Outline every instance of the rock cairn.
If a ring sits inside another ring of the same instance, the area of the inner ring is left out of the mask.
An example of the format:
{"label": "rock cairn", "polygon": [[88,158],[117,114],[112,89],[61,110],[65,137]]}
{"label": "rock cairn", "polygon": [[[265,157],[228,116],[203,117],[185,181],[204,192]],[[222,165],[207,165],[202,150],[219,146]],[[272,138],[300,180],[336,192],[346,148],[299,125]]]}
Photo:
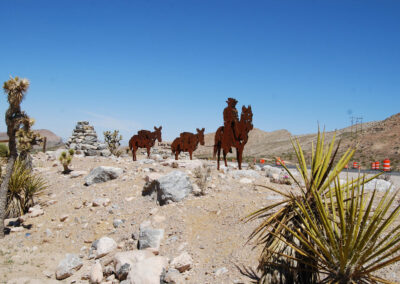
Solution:
{"label": "rock cairn", "polygon": [[100,143],[98,142],[97,137],[96,131],[95,131],[93,126],[89,125],[89,121],[79,121],[76,126],[71,136],[66,144],[67,148],[75,150],[79,153],[81,152],[88,156],[110,156],[111,154],[107,148],[106,144]]}

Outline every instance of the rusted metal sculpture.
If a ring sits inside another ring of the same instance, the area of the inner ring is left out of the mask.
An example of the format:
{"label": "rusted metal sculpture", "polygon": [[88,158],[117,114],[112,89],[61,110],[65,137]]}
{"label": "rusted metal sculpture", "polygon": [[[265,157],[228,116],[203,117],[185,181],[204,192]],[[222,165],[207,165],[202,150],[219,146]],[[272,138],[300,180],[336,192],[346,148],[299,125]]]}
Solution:
{"label": "rusted metal sculpture", "polygon": [[220,153],[222,148],[225,166],[227,166],[226,156],[228,152],[232,153],[232,147],[236,148],[236,158],[238,163],[239,169],[241,169],[242,157],[244,147],[248,140],[248,134],[253,128],[252,120],[253,114],[250,106],[247,107],[243,106],[242,109],[240,120],[238,120],[237,111],[235,107],[237,102],[234,98],[229,98],[227,102],[229,106],[224,109],[224,126],[219,127],[215,134],[214,145],[214,151],[213,156],[216,157],[216,154],[218,154],[217,165],[218,171],[220,167]]}
{"label": "rusted metal sculpture", "polygon": [[171,145],[171,150],[174,155],[175,153],[175,160],[178,160],[178,155],[179,157],[180,152],[189,152],[190,156],[190,160],[192,160],[192,154],[197,148],[198,144],[204,145],[204,134],[205,128],[200,129],[196,128],[197,134],[195,134],[188,132],[184,132],[180,134],[180,136],[175,139]]}
{"label": "rusted metal sculpture", "polygon": [[133,161],[136,161],[136,152],[138,148],[146,148],[147,150],[148,158],[150,158],[150,151],[151,147],[153,147],[155,143],[155,139],[162,143],[162,136],[161,132],[162,126],[158,128],[154,126],[155,131],[152,132],[148,130],[140,130],[137,135],[132,136],[130,140],[129,141],[129,148],[132,152],[133,157]]}

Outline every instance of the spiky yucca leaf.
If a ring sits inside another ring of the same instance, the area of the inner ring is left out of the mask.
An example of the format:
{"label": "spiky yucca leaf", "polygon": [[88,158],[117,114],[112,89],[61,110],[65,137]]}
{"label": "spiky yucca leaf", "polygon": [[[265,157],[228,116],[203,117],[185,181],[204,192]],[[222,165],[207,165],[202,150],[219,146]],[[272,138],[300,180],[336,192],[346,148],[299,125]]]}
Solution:
{"label": "spiky yucca leaf", "polygon": [[[287,242],[296,242],[296,237],[291,233],[303,228],[300,222],[302,216],[298,204],[309,204],[312,209],[316,198],[321,195],[327,195],[330,191],[330,184],[338,179],[339,174],[349,162],[355,151],[349,148],[335,163],[340,143],[335,147],[335,135],[329,144],[325,145],[325,134],[318,131],[316,144],[312,146],[311,165],[311,169],[308,169],[303,151],[298,140],[291,140],[298,160],[298,170],[301,176],[302,181],[298,180],[282,163],[282,165],[298,187],[298,191],[285,192],[267,186],[263,186],[282,196],[283,200],[261,209],[247,216],[246,221],[250,221],[260,218],[264,219],[258,227],[250,235],[249,240],[255,240],[256,245],[264,246],[259,262],[258,269],[262,272],[261,282],[267,284],[271,266],[284,262],[279,266],[291,265],[295,259],[296,272],[291,269],[291,274],[284,277],[293,277],[297,283],[311,283],[316,281],[319,276],[318,272],[314,269],[314,259],[310,258],[308,253],[298,257],[299,251],[289,246]],[[368,179],[359,178],[348,182],[347,186],[351,188],[360,183],[366,183],[375,177]],[[334,200],[330,200],[331,206],[336,207]],[[286,256],[286,259],[282,258],[282,254]]]}
{"label": "spiky yucca leaf", "polygon": [[[399,192],[391,193],[387,190],[374,209],[377,191],[376,190],[367,196],[364,192],[364,183],[360,180],[355,186],[348,182],[343,186],[338,178],[328,194],[320,196],[316,195],[312,204],[308,201],[304,203],[298,202],[296,210],[300,217],[296,229],[290,228],[284,224],[282,224],[295,238],[298,242],[293,242],[289,239],[282,240],[300,255],[306,256],[316,264],[315,269],[323,276],[322,283],[394,283],[373,275],[373,273],[400,260],[400,225],[394,226],[393,223],[400,214],[400,204],[395,205],[394,210],[389,211]],[[292,257],[279,253],[280,257],[293,259]],[[295,258],[295,261],[301,262],[303,258]]]}

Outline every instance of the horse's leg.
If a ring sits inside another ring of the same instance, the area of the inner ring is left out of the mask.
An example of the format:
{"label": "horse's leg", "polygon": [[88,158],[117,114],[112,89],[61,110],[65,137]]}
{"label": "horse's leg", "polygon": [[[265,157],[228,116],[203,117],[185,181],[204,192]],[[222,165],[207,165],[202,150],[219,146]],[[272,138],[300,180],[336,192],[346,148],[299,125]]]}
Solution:
{"label": "horse's leg", "polygon": [[225,166],[226,167],[228,167],[227,163],[227,159],[226,158],[227,154],[228,150],[227,152],[224,148],[223,150],[223,155]]}
{"label": "horse's leg", "polygon": [[133,147],[132,150],[133,161],[136,161],[136,152],[137,148]]}
{"label": "horse's leg", "polygon": [[179,150],[176,150],[175,153],[175,160],[178,160],[179,152],[180,154]]}
{"label": "horse's leg", "polygon": [[191,150],[189,150],[190,158],[191,161],[192,159],[192,155],[193,151]]}
{"label": "horse's leg", "polygon": [[220,168],[220,157],[221,147],[218,147],[217,152],[217,170],[221,169]]}
{"label": "horse's leg", "polygon": [[239,148],[236,148],[236,154],[238,165],[240,171],[241,169],[241,161],[240,152]]}
{"label": "horse's leg", "polygon": [[147,148],[146,146],[147,150],[148,157],[150,160],[150,148],[152,148],[147,146]]}

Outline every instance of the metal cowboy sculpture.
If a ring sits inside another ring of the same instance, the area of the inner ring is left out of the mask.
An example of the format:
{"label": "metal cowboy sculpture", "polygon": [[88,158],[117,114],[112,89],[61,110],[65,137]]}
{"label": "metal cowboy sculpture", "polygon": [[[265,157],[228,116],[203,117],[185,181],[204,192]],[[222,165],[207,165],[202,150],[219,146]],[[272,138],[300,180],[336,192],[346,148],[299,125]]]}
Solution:
{"label": "metal cowboy sculpture", "polygon": [[241,169],[242,157],[244,147],[248,140],[248,134],[253,128],[252,120],[253,114],[250,106],[247,107],[243,106],[242,109],[240,120],[238,118],[238,113],[236,109],[237,100],[229,97],[227,101],[228,105],[224,110],[223,114],[224,118],[224,126],[219,127],[215,134],[214,145],[214,159],[218,153],[217,165],[218,171],[220,166],[220,153],[222,148],[225,166],[227,166],[226,156],[228,152],[232,153],[232,147],[236,148],[236,153],[238,165],[239,169]]}
{"label": "metal cowboy sculpture", "polygon": [[137,135],[132,136],[130,140],[129,141],[129,148],[132,152],[133,157],[133,161],[136,161],[136,152],[138,148],[146,148],[147,150],[148,158],[150,158],[150,151],[151,147],[153,147],[155,143],[155,140],[162,142],[161,132],[162,126],[158,128],[154,126],[155,131],[152,132],[148,130],[140,130]]}
{"label": "metal cowboy sculpture", "polygon": [[205,129],[203,127],[201,130],[197,128],[196,130],[198,134],[194,134],[189,132],[184,132],[180,134],[180,137],[176,138],[171,145],[171,150],[174,155],[175,153],[175,160],[178,160],[178,155],[179,157],[180,152],[189,152],[190,156],[190,160],[192,160],[192,154],[197,148],[198,144],[204,145],[204,133]]}

